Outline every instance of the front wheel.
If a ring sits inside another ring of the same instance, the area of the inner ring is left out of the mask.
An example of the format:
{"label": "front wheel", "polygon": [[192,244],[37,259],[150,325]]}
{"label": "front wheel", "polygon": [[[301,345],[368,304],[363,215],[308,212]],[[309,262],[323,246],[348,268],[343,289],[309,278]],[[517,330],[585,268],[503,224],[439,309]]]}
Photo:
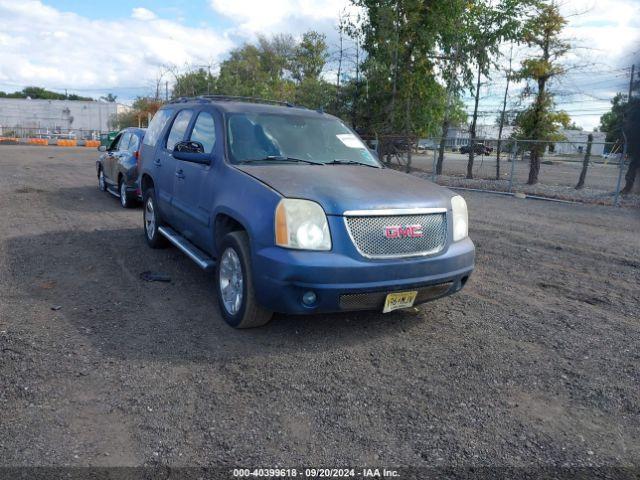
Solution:
{"label": "front wheel", "polygon": [[161,235],[158,229],[161,224],[161,220],[155,199],[154,189],[150,188],[144,192],[144,201],[143,218],[145,238],[149,247],[156,249],[166,247],[168,243],[167,239]]}
{"label": "front wheel", "polygon": [[98,185],[100,190],[102,191],[106,191],[106,183],[103,169],[101,168],[100,167],[98,174]]}
{"label": "front wheel", "polygon": [[220,250],[221,254],[216,265],[216,279],[218,303],[223,317],[230,326],[241,329],[257,327],[267,324],[271,319],[274,313],[265,309],[258,304],[255,297],[255,291],[253,285],[249,239],[246,232],[237,231],[227,234],[222,240]]}

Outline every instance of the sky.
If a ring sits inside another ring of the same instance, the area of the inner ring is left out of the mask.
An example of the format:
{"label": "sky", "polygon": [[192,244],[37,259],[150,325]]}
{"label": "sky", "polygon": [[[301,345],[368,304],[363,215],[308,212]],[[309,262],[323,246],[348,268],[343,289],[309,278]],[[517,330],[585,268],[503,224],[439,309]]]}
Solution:
{"label": "sky", "polygon": [[[258,34],[289,33],[298,36],[309,28],[325,33],[331,46],[335,45],[337,17],[342,9],[354,10],[347,0],[119,0],[103,1],[69,0],[0,0],[0,91],[15,91],[31,85],[98,98],[108,93],[116,94],[119,100],[128,103],[138,95],[154,94],[157,83],[172,82],[171,74],[167,73],[160,77],[163,65],[215,66],[226,57],[229,51],[247,41],[253,41]],[[576,47],[567,62],[569,66],[567,73],[556,85],[558,108],[567,110],[577,124],[589,130],[598,125],[600,115],[608,109],[609,101],[617,91],[627,91],[631,64],[635,61],[640,68],[640,0],[562,0],[562,10],[569,21],[564,35]],[[480,104],[483,121],[492,123],[500,107],[504,86],[504,73],[498,70],[483,85]],[[516,107],[522,85],[514,85],[508,107]],[[472,100],[468,94],[464,100],[470,107]],[[506,66],[504,58],[498,66]],[[506,44],[502,50],[508,52]]]}

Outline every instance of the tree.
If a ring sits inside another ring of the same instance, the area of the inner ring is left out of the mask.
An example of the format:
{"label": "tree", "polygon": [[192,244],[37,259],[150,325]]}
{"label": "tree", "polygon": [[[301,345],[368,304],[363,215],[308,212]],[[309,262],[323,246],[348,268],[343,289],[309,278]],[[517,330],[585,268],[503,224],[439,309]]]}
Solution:
{"label": "tree", "polygon": [[266,98],[276,100],[292,100],[295,90],[295,84],[288,69],[292,56],[292,48],[296,43],[292,36],[280,36],[269,38],[259,37],[257,45],[247,43],[231,52],[229,58],[222,62],[216,84],[216,93],[226,95],[233,95]]}
{"label": "tree", "polygon": [[128,127],[144,127],[148,126],[148,122],[162,105],[162,102],[152,97],[137,97],[133,103],[131,108],[128,112],[119,114],[111,119],[112,128],[117,130]]}
{"label": "tree", "polygon": [[627,152],[631,160],[625,176],[625,185],[622,191],[623,195],[629,193],[633,190],[640,168],[640,99],[633,99],[629,104],[628,114],[625,119],[624,128],[627,139]]}
{"label": "tree", "polygon": [[593,134],[589,133],[588,135],[588,139],[586,151],[583,159],[583,163],[581,173],[577,184],[575,189],[579,189],[583,188],[586,178],[588,167],[590,161],[592,148],[593,138]]}
{"label": "tree", "polygon": [[498,124],[499,128],[496,149],[496,180],[500,180],[500,161],[502,146],[502,137],[504,125],[507,121],[507,117],[506,108],[508,95],[512,72],[513,52],[513,44],[512,42],[510,49],[508,69],[506,71],[506,84],[504,94],[502,111],[498,119]]}
{"label": "tree", "polygon": [[630,96],[631,97],[627,103],[623,123],[623,130],[625,134],[627,146],[627,153],[630,159],[630,163],[625,176],[625,185],[622,191],[623,195],[629,193],[633,190],[640,168],[640,79],[631,87]]}
{"label": "tree", "polygon": [[520,117],[518,136],[535,141],[530,144],[530,170],[527,184],[537,184],[541,161],[546,145],[551,141],[557,139],[559,123],[568,124],[570,120],[564,121],[563,114],[553,111],[554,103],[553,96],[548,88],[551,80],[563,74],[565,70],[560,63],[560,58],[569,51],[570,45],[559,37],[567,21],[560,14],[558,5],[553,1],[543,1],[537,6],[535,14],[529,19],[525,26],[524,39],[528,45],[536,50],[537,55],[526,59],[522,61],[522,67],[517,76],[528,83],[524,91],[525,97],[534,97],[533,103]]}
{"label": "tree", "polygon": [[176,81],[173,87],[172,96],[175,98],[183,96],[195,96],[214,93],[216,85],[216,79],[209,71],[201,67],[196,70],[176,75]]}
{"label": "tree", "polygon": [[451,8],[448,2],[427,2],[420,0],[354,0],[355,4],[363,9],[365,16],[359,28],[366,57],[362,64],[362,82],[365,86],[363,107],[361,120],[365,121],[367,130],[376,132],[414,134],[422,131],[433,130],[434,125],[441,122],[444,111],[444,89],[437,81],[435,69],[437,34],[444,24],[451,25]]}
{"label": "tree", "polygon": [[310,31],[303,34],[302,39],[294,49],[290,65],[290,70],[293,78],[299,83],[305,80],[318,80],[324,68],[329,56],[326,41],[326,35],[314,31]]}
{"label": "tree", "polygon": [[[446,107],[441,130],[440,146],[436,167],[436,173],[442,173],[447,132],[451,125],[450,114],[453,99],[460,96],[465,88],[472,91],[475,99],[470,131],[472,143],[475,139],[482,77],[488,78],[490,72],[500,54],[499,47],[501,43],[511,40],[517,42],[521,40],[521,32],[526,10],[536,0],[481,0],[467,1],[453,0],[445,3],[449,13],[442,22],[437,31],[439,45],[443,55],[442,75],[447,88]],[[471,176],[475,151],[471,148],[469,158],[468,171]]]}
{"label": "tree", "polygon": [[617,143],[622,143],[623,119],[625,110],[627,109],[627,95],[618,92],[611,101],[612,106],[610,111],[602,115],[600,119],[600,132],[606,132],[606,142]]}
{"label": "tree", "polygon": [[94,99],[90,97],[86,97],[73,94],[68,95],[55,92],[39,87],[30,86],[25,88],[21,91],[18,91],[11,93],[0,92],[0,98],[27,98],[36,99],[59,100],[72,100],[93,101]]}
{"label": "tree", "polygon": [[106,102],[115,103],[117,98],[117,96],[111,93],[109,93],[105,96],[100,97],[100,100],[102,100]]}

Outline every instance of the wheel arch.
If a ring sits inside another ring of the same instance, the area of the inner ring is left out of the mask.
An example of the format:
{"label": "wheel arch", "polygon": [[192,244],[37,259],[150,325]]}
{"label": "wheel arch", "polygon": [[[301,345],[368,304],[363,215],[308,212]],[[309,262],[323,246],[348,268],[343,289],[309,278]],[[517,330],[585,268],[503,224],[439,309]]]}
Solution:
{"label": "wheel arch", "polygon": [[249,237],[250,242],[251,240],[250,231],[240,219],[238,215],[231,212],[221,211],[216,214],[213,222],[214,244],[215,251],[219,254],[220,245],[225,235],[234,231],[245,231]]}
{"label": "wheel arch", "polygon": [[154,182],[152,178],[149,174],[145,173],[143,173],[141,177],[140,183],[140,187],[143,195],[149,188],[155,188],[154,186]]}

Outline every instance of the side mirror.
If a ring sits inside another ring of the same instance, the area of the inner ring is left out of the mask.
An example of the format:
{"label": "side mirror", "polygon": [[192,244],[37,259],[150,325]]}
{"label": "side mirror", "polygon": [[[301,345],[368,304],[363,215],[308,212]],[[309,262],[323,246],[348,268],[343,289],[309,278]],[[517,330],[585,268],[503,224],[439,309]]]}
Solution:
{"label": "side mirror", "polygon": [[195,141],[181,141],[176,144],[174,148],[174,152],[193,153],[204,153],[204,149],[203,145],[199,142]]}
{"label": "side mirror", "polygon": [[104,145],[101,145],[96,149],[101,152],[105,152],[107,149],[108,148]]}
{"label": "side mirror", "polygon": [[182,141],[184,142],[179,142],[174,146],[173,157],[179,160],[201,164],[211,164],[211,154],[204,153],[204,147],[200,142],[190,141]]}

